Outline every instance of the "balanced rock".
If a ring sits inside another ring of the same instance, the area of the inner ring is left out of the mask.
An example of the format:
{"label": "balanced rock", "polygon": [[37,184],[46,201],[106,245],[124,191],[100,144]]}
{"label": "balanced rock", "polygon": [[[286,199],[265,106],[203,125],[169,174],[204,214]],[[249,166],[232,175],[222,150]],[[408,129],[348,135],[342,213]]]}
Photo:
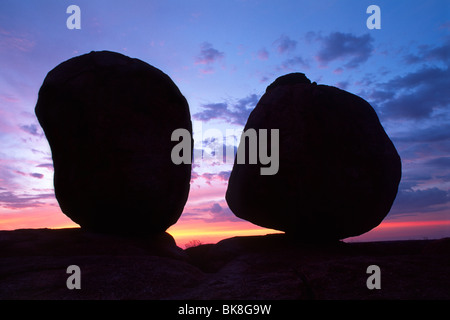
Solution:
{"label": "balanced rock", "polygon": [[175,129],[183,128],[193,133],[188,103],[170,77],[158,69],[142,61],[113,52],[101,51],[76,57],[62,63],[48,73],[39,92],[39,96],[35,111],[51,147],[54,166],[54,184],[56,197],[63,212],[84,229],[101,232],[127,234],[150,234],[164,231],[178,220],[186,203],[190,185],[191,164],[175,165],[171,159],[171,150],[177,142],[171,142],[171,134]]}
{"label": "balanced rock", "polygon": [[[273,175],[260,175],[261,165],[235,163],[230,176],[226,197],[229,207],[237,216],[260,226],[281,230],[295,237],[306,240],[335,240],[362,234],[377,226],[388,213],[396,196],[401,176],[401,160],[393,144],[385,132],[373,108],[362,98],[334,87],[312,83],[301,72],[282,76],[270,85],[250,115],[244,129],[279,129],[279,171]],[[267,143],[268,154],[271,152],[271,143]]]}

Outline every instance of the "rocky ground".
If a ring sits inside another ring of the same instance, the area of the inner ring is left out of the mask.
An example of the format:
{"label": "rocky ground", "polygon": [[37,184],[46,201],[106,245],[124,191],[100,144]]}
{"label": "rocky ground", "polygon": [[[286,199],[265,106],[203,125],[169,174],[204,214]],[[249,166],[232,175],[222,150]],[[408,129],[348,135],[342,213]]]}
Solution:
{"label": "rocky ground", "polygon": [[[216,244],[201,245],[184,250],[176,246],[172,237],[166,233],[153,237],[129,238],[84,232],[80,229],[25,229],[12,231],[0,231],[0,299],[179,299],[183,300],[224,299],[268,299],[273,300],[336,299],[450,299],[450,239],[360,243],[309,244],[295,243],[282,234],[248,237],[238,237],[226,239]],[[66,272],[69,265],[79,265],[81,289],[68,290],[66,282],[71,275]],[[371,275],[366,272],[369,265],[379,265],[381,289],[368,290],[366,282]]]}

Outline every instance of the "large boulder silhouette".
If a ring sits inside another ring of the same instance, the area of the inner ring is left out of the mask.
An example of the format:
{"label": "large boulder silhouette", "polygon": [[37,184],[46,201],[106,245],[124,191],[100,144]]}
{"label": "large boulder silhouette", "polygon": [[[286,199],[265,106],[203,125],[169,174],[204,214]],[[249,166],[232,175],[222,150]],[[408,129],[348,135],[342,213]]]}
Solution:
{"label": "large boulder silhouette", "polygon": [[184,128],[193,133],[188,103],[170,77],[158,69],[140,60],[131,58],[115,52],[101,51],[78,56],[62,63],[48,73],[40,90],[35,112],[50,144],[54,165],[54,184],[56,197],[63,212],[84,229],[100,232],[131,234],[150,234],[164,231],[178,220],[186,203],[190,185],[191,164],[175,165],[171,159],[171,150],[178,142],[171,142],[171,134],[175,129]]}
{"label": "large boulder silhouette", "polygon": [[[401,160],[393,144],[385,132],[373,108],[362,98],[334,87],[312,83],[301,72],[282,76],[270,85],[250,115],[244,129],[279,129],[279,171],[273,175],[260,175],[261,164],[240,164],[235,161],[230,177],[226,194],[228,205],[235,215],[260,226],[281,230],[299,239],[314,241],[330,241],[362,234],[377,226],[388,213],[396,196],[401,176]],[[270,154],[272,146],[269,142],[268,149]]]}

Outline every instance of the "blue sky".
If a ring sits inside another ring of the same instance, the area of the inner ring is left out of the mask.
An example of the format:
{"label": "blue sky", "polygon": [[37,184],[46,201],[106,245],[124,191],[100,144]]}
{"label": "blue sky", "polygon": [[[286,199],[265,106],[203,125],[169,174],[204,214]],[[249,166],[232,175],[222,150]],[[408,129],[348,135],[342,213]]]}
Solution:
{"label": "blue sky", "polygon": [[[69,58],[96,50],[112,50],[143,60],[167,73],[178,86],[189,102],[194,127],[214,128],[224,132],[228,129],[242,129],[249,114],[269,84],[279,76],[291,72],[304,72],[311,81],[336,86],[361,96],[371,103],[402,157],[403,175],[398,197],[387,219],[432,220],[450,220],[450,70],[450,3],[446,1],[223,1],[189,0],[155,1],[49,1],[1,0],[0,9],[0,216],[7,217],[17,216],[30,217],[33,208],[57,207],[53,196],[51,156],[48,145],[34,114],[38,90],[48,71]],[[224,201],[224,192],[231,165],[212,161],[194,164],[192,192],[181,221],[191,218],[208,221],[235,220]],[[68,30],[66,8],[73,3],[81,8],[81,30]],[[366,8],[373,3],[381,8],[381,30],[368,30]],[[196,148],[208,148],[208,142],[196,141]]]}

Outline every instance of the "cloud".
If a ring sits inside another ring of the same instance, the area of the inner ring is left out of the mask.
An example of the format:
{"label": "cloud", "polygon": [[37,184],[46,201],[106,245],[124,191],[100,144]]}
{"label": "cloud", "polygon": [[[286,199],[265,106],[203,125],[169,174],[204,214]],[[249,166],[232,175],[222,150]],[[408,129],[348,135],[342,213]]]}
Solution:
{"label": "cloud", "polygon": [[339,67],[334,70],[333,71],[334,74],[338,74],[339,75],[343,73],[344,69],[340,67]]}
{"label": "cloud", "polygon": [[448,110],[450,103],[450,91],[447,89],[450,88],[450,68],[442,69],[434,67],[425,67],[417,71],[409,73],[404,76],[397,77],[379,86],[385,90],[377,92],[379,100],[381,115],[384,119],[406,119],[419,120],[429,118],[433,115],[433,112],[442,109]]}
{"label": "cloud", "polygon": [[424,142],[409,143],[399,142],[394,136],[392,140],[393,140],[398,150],[405,165],[411,165],[412,167],[416,166],[417,170],[422,170],[426,171],[431,169],[424,167],[418,165],[425,159],[429,159],[435,157],[445,156],[449,154],[450,146],[450,140],[446,140],[428,143]]}
{"label": "cloud", "polygon": [[219,179],[219,180],[224,181],[228,181],[231,174],[231,170],[229,171],[222,171],[217,174],[216,174]]}
{"label": "cloud", "polygon": [[396,133],[394,137],[395,141],[405,143],[411,143],[415,142],[426,143],[433,143],[443,141],[450,141],[450,131],[447,125],[441,125],[435,124],[425,128],[418,128],[414,130],[410,130],[398,133]]}
{"label": "cloud", "polygon": [[440,157],[433,159],[427,161],[426,164],[429,165],[430,165],[443,168],[444,169],[450,168],[450,157],[446,156],[447,157]]}
{"label": "cloud", "polygon": [[215,181],[227,183],[229,179],[231,172],[231,170],[227,171],[221,171],[217,173],[204,173],[200,174],[196,172],[193,169],[191,176],[191,183],[194,183],[195,180],[201,178],[205,180],[207,184],[211,186],[211,182]]}
{"label": "cloud", "polygon": [[283,35],[275,41],[274,44],[275,45],[278,52],[278,53],[282,54],[286,53],[291,52],[296,49],[297,41],[290,39],[288,36],[284,35]]}
{"label": "cloud", "polygon": [[225,203],[222,207],[219,203],[214,203],[210,209],[210,213],[212,216],[212,221],[216,222],[223,221],[239,221],[239,218],[236,217],[233,212],[229,209],[227,205]]}
{"label": "cloud", "polygon": [[196,178],[200,178],[200,177],[206,180],[209,185],[211,181],[216,180],[223,182],[227,182],[229,179],[231,172],[231,170],[227,171],[221,171],[218,173],[204,173],[200,175],[198,174],[196,174]]}
{"label": "cloud", "polygon": [[436,175],[436,178],[440,179],[445,182],[450,182],[450,173],[448,174],[440,175]]}
{"label": "cloud", "polygon": [[14,173],[24,176],[28,176],[29,175],[19,170],[14,170]]}
{"label": "cloud", "polygon": [[214,203],[211,208],[210,211],[212,213],[219,213],[223,211],[223,209],[220,205],[219,203]]}
{"label": "cloud", "polygon": [[45,176],[44,175],[40,173],[30,173],[30,176],[34,178],[41,179]]}
{"label": "cloud", "polygon": [[208,65],[212,64],[217,61],[223,58],[224,57],[224,53],[217,50],[217,49],[213,48],[212,44],[208,43],[209,42],[205,42],[201,44],[200,49],[200,54],[196,57],[195,62],[195,64]]}
{"label": "cloud", "polygon": [[240,219],[236,217],[233,213],[228,207],[225,202],[221,204],[215,201],[214,202],[210,202],[203,205],[202,207],[190,208],[189,211],[183,213],[182,217],[193,220],[202,220],[205,222],[211,222],[236,221],[240,221]]}
{"label": "cloud", "polygon": [[391,80],[382,86],[389,88],[392,88],[398,90],[406,89],[409,90],[414,87],[425,86],[430,84],[434,86],[437,84],[436,80],[440,81],[448,78],[449,69],[443,69],[435,67],[424,67],[419,70],[414,72],[408,73],[404,76],[399,76]]}
{"label": "cloud", "polygon": [[267,76],[262,76],[259,81],[261,83],[265,83],[271,79]]}
{"label": "cloud", "polygon": [[298,56],[291,58],[284,60],[278,69],[281,70],[291,70],[297,69],[298,66],[300,66],[305,69],[309,69],[309,63],[307,63],[301,56]]}
{"label": "cloud", "polygon": [[357,67],[369,59],[373,49],[372,41],[373,43],[373,39],[368,33],[359,37],[349,33],[334,32],[325,37],[317,36],[317,41],[318,39],[322,46],[317,54],[316,58],[322,66],[326,66],[331,62],[335,60],[341,60],[348,61],[344,66],[351,69]]}
{"label": "cloud", "polygon": [[15,193],[8,191],[0,192],[0,206],[4,208],[11,209],[15,209],[32,208],[47,204],[39,200],[55,199],[55,195],[52,193],[43,194],[35,195],[24,194],[20,195],[16,195]]}
{"label": "cloud", "polygon": [[220,119],[232,124],[236,124],[244,126],[247,120],[249,115],[254,108],[258,102],[260,97],[255,94],[251,94],[246,97],[238,100],[234,103],[225,102],[205,104],[201,106],[203,110],[197,113],[193,114],[193,118],[197,120],[203,121],[207,121],[215,119]]}
{"label": "cloud", "polygon": [[422,45],[418,47],[418,54],[413,54],[411,53],[404,56],[404,61],[408,64],[413,64],[434,61],[438,61],[446,63],[450,63],[450,40],[447,40],[444,44],[436,47],[432,47],[428,45]]}
{"label": "cloud", "polygon": [[43,136],[43,135],[39,128],[36,124],[32,124],[30,125],[22,125],[18,126],[24,131],[34,136],[39,136],[37,137]]}
{"label": "cloud", "polygon": [[16,50],[24,52],[29,52],[36,46],[36,41],[28,39],[26,35],[22,34],[15,34],[11,31],[0,28],[0,51],[14,51]]}
{"label": "cloud", "polygon": [[348,81],[341,81],[336,83],[336,87],[340,88],[341,89],[346,90],[346,88],[347,88],[349,84]]}
{"label": "cloud", "polygon": [[439,28],[439,29],[443,29],[446,30],[444,29],[450,30],[450,21],[446,21],[446,22],[440,25]]}
{"label": "cloud", "polygon": [[192,117],[197,120],[206,121],[210,121],[208,120],[222,118],[224,114],[228,113],[228,104],[226,103],[210,103],[208,104],[204,104],[200,106],[204,109],[201,112],[195,113]]}
{"label": "cloud", "polygon": [[390,214],[415,213],[423,213],[439,211],[448,206],[450,201],[450,197],[448,192],[435,187],[421,190],[413,190],[409,188],[399,190],[393,207]]}
{"label": "cloud", "polygon": [[34,178],[41,179],[45,176],[44,175],[40,173],[26,173],[19,170],[14,170],[13,172],[22,176],[28,177],[29,176]]}
{"label": "cloud", "polygon": [[257,57],[258,59],[263,61],[268,60],[269,56],[269,52],[264,48],[260,49],[257,53]]}
{"label": "cloud", "polygon": [[196,179],[198,179],[200,175],[193,169],[191,171],[191,175],[190,184],[193,184],[194,183]]}
{"label": "cloud", "polygon": [[375,89],[370,93],[367,96],[368,99],[375,103],[382,103],[391,99],[394,98],[395,94],[396,94],[395,91],[387,91]]}
{"label": "cloud", "polygon": [[54,168],[53,163],[42,163],[44,164],[40,164],[35,167],[46,168],[50,170],[54,170]]}
{"label": "cloud", "polygon": [[0,94],[0,100],[3,100],[4,102],[11,103],[16,103],[21,101],[17,98],[11,95],[7,94]]}
{"label": "cloud", "polygon": [[212,217],[211,221],[215,222],[224,221],[239,221],[239,218],[235,216],[235,215],[230,209],[227,205],[222,206],[218,203],[214,203],[211,208],[210,212]]}

